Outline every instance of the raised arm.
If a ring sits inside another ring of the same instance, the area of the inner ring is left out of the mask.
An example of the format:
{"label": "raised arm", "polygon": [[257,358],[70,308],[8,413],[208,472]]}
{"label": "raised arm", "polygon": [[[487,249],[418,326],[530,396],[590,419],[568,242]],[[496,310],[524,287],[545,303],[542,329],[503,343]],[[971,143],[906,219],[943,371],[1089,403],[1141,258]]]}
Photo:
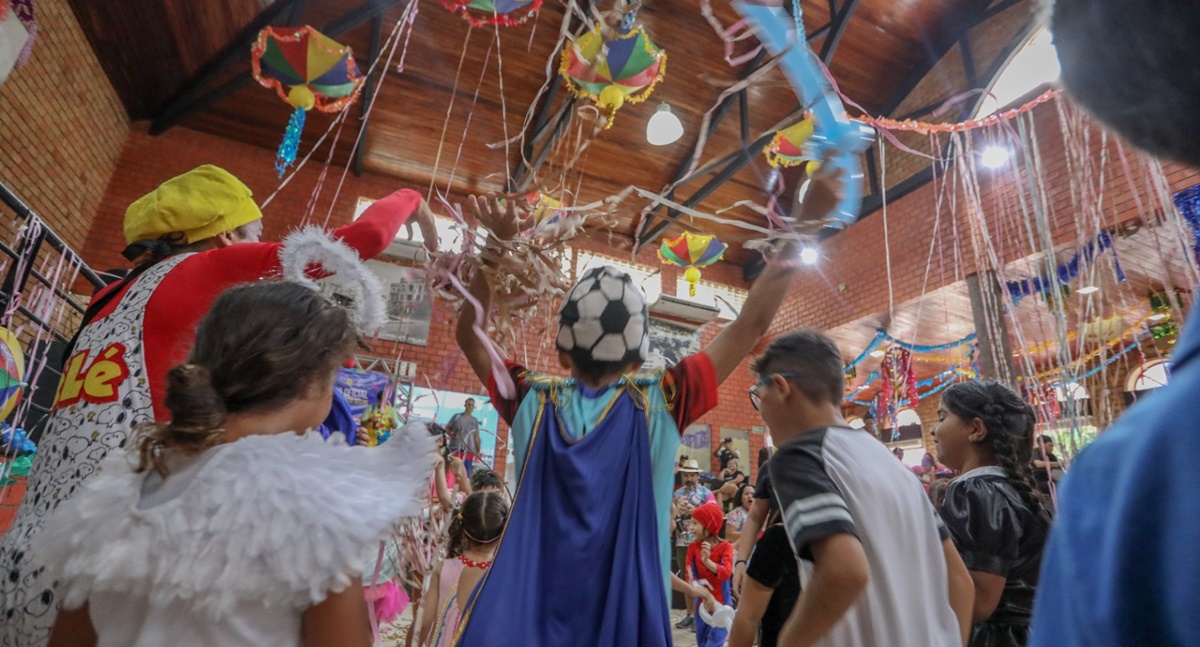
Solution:
{"label": "raised arm", "polygon": [[[705,349],[714,366],[717,382],[722,383],[749,353],[768,329],[788,292],[797,269],[794,263],[770,263],[752,286],[738,317],[716,336]],[[839,173],[825,174],[818,172],[812,179],[799,211],[803,220],[823,219],[837,207],[841,189],[841,177]],[[794,244],[787,244],[779,251],[778,258],[785,258],[796,253]]]}
{"label": "raised arm", "polygon": [[[480,313],[484,319],[478,324],[485,332],[492,299],[491,289],[484,272],[476,272],[469,283],[468,294],[478,303],[479,308],[467,298],[460,310],[456,326],[456,340],[478,378],[486,386],[492,371],[492,360],[483,341],[474,329]],[[508,200],[505,208],[501,207],[496,196],[492,194],[484,198],[469,197],[468,204],[477,221],[487,229],[494,238],[511,239],[520,229],[520,218],[515,206],[517,200]]]}

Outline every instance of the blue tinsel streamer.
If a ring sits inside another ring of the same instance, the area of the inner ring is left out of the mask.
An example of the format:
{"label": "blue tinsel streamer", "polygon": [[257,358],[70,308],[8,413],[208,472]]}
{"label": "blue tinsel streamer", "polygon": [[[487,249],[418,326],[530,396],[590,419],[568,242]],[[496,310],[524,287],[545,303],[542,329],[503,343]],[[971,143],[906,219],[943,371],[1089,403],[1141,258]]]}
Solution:
{"label": "blue tinsel streamer", "polygon": [[1200,266],[1200,183],[1175,194],[1172,200],[1192,229],[1193,237],[1192,246],[1196,263]]}
{"label": "blue tinsel streamer", "polygon": [[288,168],[294,164],[297,156],[301,135],[305,124],[306,112],[301,108],[296,108],[292,113],[285,131],[284,137],[277,152],[275,167],[281,179]]}
{"label": "blue tinsel streamer", "polygon": [[862,362],[885,341],[915,353],[927,353],[953,349],[974,342],[977,334],[972,333],[961,339],[955,341],[937,345],[921,345],[909,343],[895,338],[883,330],[877,330],[875,336],[863,351],[844,368],[847,372]]}
{"label": "blue tinsel streamer", "polygon": [[1112,250],[1116,278],[1120,282],[1127,280],[1120,263],[1111,235],[1107,232],[1101,232],[1096,239],[1074,255],[1069,262],[1058,265],[1054,276],[1047,275],[1020,280],[1007,282],[1007,287],[1014,304],[1018,303],[1026,296],[1049,293],[1059,285],[1065,285],[1078,276],[1080,270],[1090,264],[1096,256],[1108,250]]}

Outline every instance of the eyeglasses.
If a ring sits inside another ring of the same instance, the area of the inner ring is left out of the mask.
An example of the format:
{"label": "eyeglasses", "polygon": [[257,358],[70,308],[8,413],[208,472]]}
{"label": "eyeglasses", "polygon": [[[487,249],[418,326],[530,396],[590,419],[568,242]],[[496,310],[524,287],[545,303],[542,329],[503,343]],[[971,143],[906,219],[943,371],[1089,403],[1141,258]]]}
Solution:
{"label": "eyeglasses", "polygon": [[799,377],[801,373],[793,372],[778,373],[766,374],[761,377],[754,386],[748,390],[749,399],[753,407],[757,411],[760,409],[761,397],[758,392],[760,388],[770,383],[775,376],[787,379],[788,378]]}

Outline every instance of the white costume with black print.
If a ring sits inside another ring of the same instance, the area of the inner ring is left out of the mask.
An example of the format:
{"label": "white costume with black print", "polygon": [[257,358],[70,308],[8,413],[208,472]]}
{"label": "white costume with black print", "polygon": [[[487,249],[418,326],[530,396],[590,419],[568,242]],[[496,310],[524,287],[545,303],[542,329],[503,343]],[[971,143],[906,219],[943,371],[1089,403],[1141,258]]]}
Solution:
{"label": "white costume with black print", "polygon": [[27,491],[12,529],[0,541],[0,647],[31,647],[45,645],[54,621],[57,607],[51,581],[44,575],[44,567],[33,560],[30,549],[36,543],[45,518],[99,470],[99,464],[112,450],[123,450],[134,426],[152,420],[153,412],[144,359],[142,333],[146,304],[164,276],[188,255],[179,255],[160,262],[137,278],[110,314],[84,327],[64,368],[64,375],[55,398],[55,408],[39,447],[28,481]]}

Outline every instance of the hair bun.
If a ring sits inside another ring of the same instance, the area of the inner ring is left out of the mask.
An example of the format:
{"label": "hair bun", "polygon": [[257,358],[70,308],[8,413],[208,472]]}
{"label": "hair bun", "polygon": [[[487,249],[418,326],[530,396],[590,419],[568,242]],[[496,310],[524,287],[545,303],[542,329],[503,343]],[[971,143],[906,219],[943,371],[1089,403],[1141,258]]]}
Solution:
{"label": "hair bun", "polygon": [[167,391],[164,403],[172,415],[172,425],[178,429],[209,430],[219,428],[224,422],[226,415],[225,403],[213,385],[210,371],[200,364],[187,363],[172,368],[167,374]]}

